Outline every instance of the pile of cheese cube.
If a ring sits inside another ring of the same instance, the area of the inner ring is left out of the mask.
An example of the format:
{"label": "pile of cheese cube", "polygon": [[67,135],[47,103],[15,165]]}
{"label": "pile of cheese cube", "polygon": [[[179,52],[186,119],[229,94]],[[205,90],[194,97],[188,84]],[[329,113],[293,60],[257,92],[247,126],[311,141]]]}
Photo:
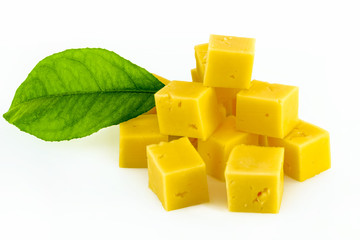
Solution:
{"label": "pile of cheese cube", "polygon": [[208,43],[195,46],[196,68],[191,70],[193,82],[177,81],[169,81],[161,77],[155,76],[166,85],[155,94],[156,107],[147,113],[120,124],[120,167],[139,168],[148,167],[149,187],[158,197],[166,210],[173,210],[209,201],[207,174],[226,183],[228,207],[230,211],[245,212],[278,213],[280,207],[283,191],[284,173],[299,181],[304,181],[330,168],[330,145],[328,132],[298,118],[298,87],[251,80],[254,59],[255,39],[215,35],[211,35]]}

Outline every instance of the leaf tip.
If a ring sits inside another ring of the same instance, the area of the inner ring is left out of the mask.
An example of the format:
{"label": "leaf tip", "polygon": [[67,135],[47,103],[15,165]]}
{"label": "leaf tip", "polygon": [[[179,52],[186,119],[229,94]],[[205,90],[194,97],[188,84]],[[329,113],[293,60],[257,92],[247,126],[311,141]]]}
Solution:
{"label": "leaf tip", "polygon": [[4,113],[2,116],[5,120],[9,122],[8,113],[8,112]]}

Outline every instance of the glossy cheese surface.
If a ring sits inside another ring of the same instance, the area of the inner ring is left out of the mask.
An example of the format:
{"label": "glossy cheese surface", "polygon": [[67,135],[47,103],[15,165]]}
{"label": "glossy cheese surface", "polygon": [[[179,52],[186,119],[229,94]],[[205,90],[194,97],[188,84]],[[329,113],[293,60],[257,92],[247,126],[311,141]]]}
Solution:
{"label": "glossy cheese surface", "polygon": [[231,153],[228,162],[225,173],[228,204],[229,211],[242,212],[277,213],[279,210],[281,202],[283,190],[283,170],[284,148],[267,147],[240,145],[234,148]]}
{"label": "glossy cheese surface", "polygon": [[141,115],[135,118],[129,120],[120,124],[120,137],[119,162],[119,166],[123,168],[147,168],[146,145],[158,143],[162,141],[168,141],[168,136],[160,133],[156,114],[147,114],[145,115]]}
{"label": "glossy cheese surface", "polygon": [[287,175],[299,181],[304,181],[330,168],[331,167],[330,144],[330,137],[327,131],[307,122],[300,120],[300,122],[284,139],[270,138],[268,140],[270,146],[279,146],[285,148],[284,170]]}
{"label": "glossy cheese surface", "polygon": [[255,39],[251,38],[245,38],[228,36],[214,35],[210,35],[206,66],[205,70],[204,81],[205,86],[229,88],[235,88],[248,89],[250,86],[254,59],[255,45]]}
{"label": "glossy cheese surface", "polygon": [[231,150],[237,145],[241,144],[258,145],[258,136],[254,134],[247,133],[241,132],[236,130],[236,120],[234,116],[228,116],[225,120],[209,138],[205,141],[199,140],[198,145],[198,151],[201,156],[206,164],[207,172],[210,175],[222,181],[225,181],[224,175],[226,164],[228,160]]}
{"label": "glossy cheese surface", "polygon": [[283,138],[295,127],[298,122],[298,88],[293,86],[274,84],[253,80],[250,89],[246,90],[240,90],[237,95],[236,110],[237,126],[238,130],[272,137]]}
{"label": "glossy cheese surface", "polygon": [[205,87],[200,83],[176,81],[173,81],[155,94],[155,100],[159,122],[160,132],[167,135],[184,136],[196,138],[206,139],[213,133],[220,123],[223,117],[219,110],[215,92],[213,88]]}
{"label": "glossy cheese surface", "polygon": [[159,144],[147,146],[149,185],[149,188],[158,196],[164,208],[168,211],[206,202],[209,200],[207,181],[205,165],[200,156],[190,142],[187,137],[186,137],[166,143],[164,142]]}

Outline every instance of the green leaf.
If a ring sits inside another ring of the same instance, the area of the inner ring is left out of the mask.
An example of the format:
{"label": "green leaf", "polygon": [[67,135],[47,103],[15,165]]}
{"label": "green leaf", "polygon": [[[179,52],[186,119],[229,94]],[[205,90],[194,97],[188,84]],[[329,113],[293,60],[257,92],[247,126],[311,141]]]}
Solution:
{"label": "green leaf", "polygon": [[16,91],[13,101],[8,112],[3,115],[6,120],[20,129],[46,141],[60,141],[83,137],[91,134],[102,128],[121,123],[150,110],[154,105],[154,94],[165,85],[150,73],[113,52],[103,49],[84,48],[86,49],[70,49],[47,57],[38,63],[25,80]]}

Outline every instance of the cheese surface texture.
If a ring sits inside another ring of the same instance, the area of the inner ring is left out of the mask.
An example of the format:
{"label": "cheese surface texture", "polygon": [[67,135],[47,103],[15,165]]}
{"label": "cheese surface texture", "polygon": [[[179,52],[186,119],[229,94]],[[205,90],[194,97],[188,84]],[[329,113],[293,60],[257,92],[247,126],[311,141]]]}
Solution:
{"label": "cheese surface texture", "polygon": [[270,138],[268,140],[270,146],[284,147],[285,151],[284,170],[287,175],[299,181],[304,181],[330,168],[331,167],[330,144],[330,137],[327,131],[304,121],[300,120],[300,122],[284,139]]}
{"label": "cheese surface texture", "polygon": [[198,153],[186,137],[166,143],[166,141],[156,145],[151,145],[147,147],[148,165],[149,187],[159,198],[164,208],[168,211],[186,207],[202,203],[209,201],[207,181],[205,164]]}
{"label": "cheese surface texture", "polygon": [[236,120],[234,116],[228,116],[225,120],[209,138],[205,141],[199,140],[198,145],[198,151],[204,161],[206,165],[207,173],[213,177],[217,178],[219,180],[224,181],[225,179],[224,175],[226,164],[228,160],[231,150],[237,145],[241,144],[258,145],[258,136],[254,134],[241,132],[236,130]]}
{"label": "cheese surface texture", "polygon": [[204,79],[204,86],[231,88],[235,88],[248,89],[250,86],[254,59],[255,45],[255,39],[251,38],[246,38],[226,36],[216,35],[210,35]]}
{"label": "cheese surface texture", "polygon": [[196,138],[207,139],[214,131],[218,126],[223,118],[222,114],[220,113],[214,89],[202,85],[202,83],[172,81],[170,83],[155,94],[155,99],[159,123],[160,132],[166,135],[184,136]]}
{"label": "cheese surface texture", "polygon": [[123,168],[147,168],[146,146],[150,144],[154,144],[163,141],[168,141],[168,136],[160,133],[156,114],[145,114],[129,120],[120,124],[120,131],[119,166]]}
{"label": "cheese surface texture", "polygon": [[239,145],[234,148],[231,153],[228,162],[225,173],[228,204],[229,211],[240,212],[279,213],[283,191],[283,172],[284,148]]}
{"label": "cheese surface texture", "polygon": [[279,138],[283,138],[295,127],[298,122],[298,88],[293,86],[274,84],[253,80],[250,89],[246,90],[240,90],[237,96],[236,109],[237,129],[241,131],[249,132],[261,135]]}

